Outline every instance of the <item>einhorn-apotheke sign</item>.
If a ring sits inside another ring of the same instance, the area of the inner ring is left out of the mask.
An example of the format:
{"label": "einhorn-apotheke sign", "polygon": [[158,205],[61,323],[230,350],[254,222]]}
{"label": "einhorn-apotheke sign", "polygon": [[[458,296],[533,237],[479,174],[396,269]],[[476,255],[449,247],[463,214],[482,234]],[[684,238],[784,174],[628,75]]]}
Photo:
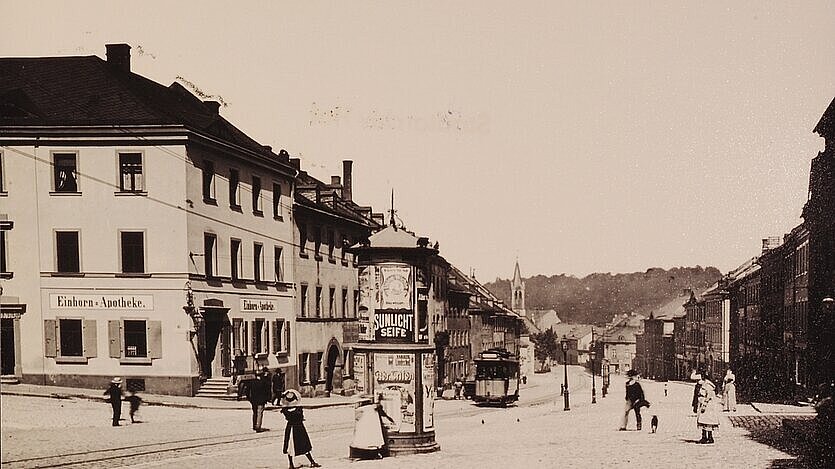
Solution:
{"label": "einhorn-apotheke sign", "polygon": [[154,309],[154,300],[153,295],[109,295],[71,294],[50,294],[50,308],[55,309],[98,310],[134,310],[149,311]]}
{"label": "einhorn-apotheke sign", "polygon": [[241,312],[276,312],[278,309],[276,301],[261,299],[240,299],[240,308]]}

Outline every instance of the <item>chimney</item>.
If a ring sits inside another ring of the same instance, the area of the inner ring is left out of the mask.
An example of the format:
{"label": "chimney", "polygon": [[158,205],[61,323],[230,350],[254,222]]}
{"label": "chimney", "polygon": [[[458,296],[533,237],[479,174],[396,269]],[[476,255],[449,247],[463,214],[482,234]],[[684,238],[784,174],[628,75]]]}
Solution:
{"label": "chimney", "polygon": [[762,239],[762,254],[781,245],[781,238],[778,236],[770,236],[770,237]]}
{"label": "chimney", "polygon": [[131,47],[127,44],[106,44],[106,51],[107,63],[118,70],[125,72],[130,72],[130,51]]}
{"label": "chimney", "polygon": [[341,184],[341,180],[340,176],[331,176],[331,185],[334,186],[340,186]]}
{"label": "chimney", "polygon": [[343,160],[343,198],[347,201],[352,201],[352,160]]}
{"label": "chimney", "polygon": [[204,106],[209,110],[212,115],[219,115],[220,102],[216,101],[209,100],[207,101],[203,101]]}
{"label": "chimney", "polygon": [[268,153],[272,153],[272,147],[269,145],[263,145],[263,149]]}
{"label": "chimney", "polygon": [[298,158],[290,158],[289,161],[292,167],[297,170],[300,170],[300,159]]}

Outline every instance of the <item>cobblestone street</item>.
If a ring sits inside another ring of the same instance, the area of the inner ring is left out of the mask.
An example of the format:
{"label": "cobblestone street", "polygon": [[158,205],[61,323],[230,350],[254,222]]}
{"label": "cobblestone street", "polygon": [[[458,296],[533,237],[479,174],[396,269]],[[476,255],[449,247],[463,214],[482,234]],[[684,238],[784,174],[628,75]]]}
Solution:
{"label": "cobblestone street", "polygon": [[[565,412],[557,390],[562,381],[560,372],[535,376],[523,390],[520,405],[507,409],[474,407],[470,401],[436,401],[437,440],[442,450],[434,454],[405,456],[375,461],[351,461],[347,456],[353,429],[353,409],[349,407],[310,409],[305,413],[317,461],[327,467],[417,468],[422,467],[627,467],[764,467],[791,464],[793,456],[751,439],[746,428],[778,428],[784,415],[764,415],[743,404],[734,417],[736,427],[725,413],[714,445],[697,445],[699,433],[689,406],[692,390],[691,384],[671,382],[665,398],[662,383],[642,381],[652,406],[644,411],[645,421],[643,431],[635,431],[635,422],[630,420],[630,431],[618,432],[623,395],[623,379],[615,376],[607,398],[600,397],[598,380],[598,404],[590,405],[590,377],[577,368],[571,370],[571,411]],[[104,404],[82,400],[4,396],[2,400],[3,422],[3,467],[27,467],[73,461],[70,457],[49,460],[48,456],[71,455],[103,450],[101,461],[83,463],[83,467],[111,467],[115,466],[200,468],[211,467],[287,467],[286,457],[281,454],[284,420],[275,410],[265,414],[265,425],[272,431],[256,435],[248,430],[249,414],[248,410],[186,409],[149,405],[141,408],[141,423],[115,428],[108,426],[109,408]],[[649,418],[656,414],[661,422],[656,434],[650,433]],[[159,444],[165,442],[180,442],[176,449]],[[35,461],[19,461],[37,456],[45,459]],[[296,457],[296,464],[308,461]]]}

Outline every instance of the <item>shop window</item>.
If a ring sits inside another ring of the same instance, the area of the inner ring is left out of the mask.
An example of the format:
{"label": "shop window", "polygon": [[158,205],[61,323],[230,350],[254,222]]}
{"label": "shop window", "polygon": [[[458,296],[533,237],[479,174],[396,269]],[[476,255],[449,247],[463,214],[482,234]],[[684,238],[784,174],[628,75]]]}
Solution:
{"label": "shop window", "polygon": [[279,246],[274,246],[274,273],[276,282],[283,282],[284,280],[282,264],[283,262],[282,256],[283,252],[283,248]]}
{"label": "shop window", "polygon": [[142,153],[119,153],[120,189],[123,192],[140,192],[144,190],[143,166]]}
{"label": "shop window", "polygon": [[273,327],[272,335],[273,345],[273,353],[287,353],[289,350],[289,323],[283,320],[279,319],[273,321],[272,325]]}
{"label": "shop window", "polygon": [[146,321],[142,320],[124,320],[124,356],[127,358],[144,358],[148,356],[147,341]]}
{"label": "shop window", "polygon": [[253,277],[254,281],[259,282],[262,280],[263,262],[263,245],[259,243],[253,243]]}
{"label": "shop window", "polygon": [[60,273],[80,273],[79,239],[79,231],[56,231],[56,270]]}
{"label": "shop window", "polygon": [[253,338],[253,352],[257,353],[266,352],[266,342],[263,340],[265,331],[265,323],[264,319],[255,319],[253,323],[252,340]]}
{"label": "shop window", "polygon": [[162,358],[162,330],[161,321],[153,321],[142,319],[125,319],[121,320],[108,320],[109,355],[113,358],[119,358],[122,364],[149,364],[151,359]]}
{"label": "shop window", "polygon": [[204,233],[204,271],[207,278],[213,277],[217,275],[217,239],[216,235],[209,233]]}
{"label": "shop window", "polygon": [[57,153],[53,155],[54,192],[73,193],[78,192],[77,155],[73,153]]}
{"label": "shop window", "polygon": [[202,170],[202,192],[204,201],[208,203],[215,204],[215,171],[213,162],[204,160]]}
{"label": "shop window", "polygon": [[83,356],[83,346],[82,323],[82,319],[59,319],[59,352],[60,356],[71,357],[79,357]]}
{"label": "shop window", "polygon": [[229,202],[230,206],[234,209],[240,209],[239,193],[240,177],[238,169],[230,169],[229,178]]}
{"label": "shop window", "polygon": [[254,214],[259,215],[263,214],[262,208],[261,193],[261,181],[260,177],[254,176],[252,178],[252,209]]}
{"label": "shop window", "polygon": [[122,273],[145,273],[144,245],[144,232],[130,232],[124,231],[120,233],[121,255]]}

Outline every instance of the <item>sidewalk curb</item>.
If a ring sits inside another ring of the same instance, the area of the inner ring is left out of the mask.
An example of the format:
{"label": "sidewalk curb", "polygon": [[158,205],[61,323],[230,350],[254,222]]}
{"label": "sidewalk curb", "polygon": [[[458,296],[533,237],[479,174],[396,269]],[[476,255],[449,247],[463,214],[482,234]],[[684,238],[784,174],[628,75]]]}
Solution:
{"label": "sidewalk curb", "polygon": [[[42,393],[27,391],[19,391],[2,389],[0,395],[7,395],[25,397],[33,397],[59,399],[83,399],[87,400],[105,402],[107,398],[80,393]],[[227,410],[251,410],[244,405],[238,406],[205,405],[160,401],[153,399],[144,398],[142,404],[152,406],[160,406],[177,408],[192,409]],[[345,406],[354,406],[361,401],[351,401],[349,402],[334,402],[308,404],[299,406],[306,409],[316,409]],[[269,407],[264,410],[271,411],[279,410],[279,407]],[[227,401],[230,402],[240,402],[238,401]]]}

